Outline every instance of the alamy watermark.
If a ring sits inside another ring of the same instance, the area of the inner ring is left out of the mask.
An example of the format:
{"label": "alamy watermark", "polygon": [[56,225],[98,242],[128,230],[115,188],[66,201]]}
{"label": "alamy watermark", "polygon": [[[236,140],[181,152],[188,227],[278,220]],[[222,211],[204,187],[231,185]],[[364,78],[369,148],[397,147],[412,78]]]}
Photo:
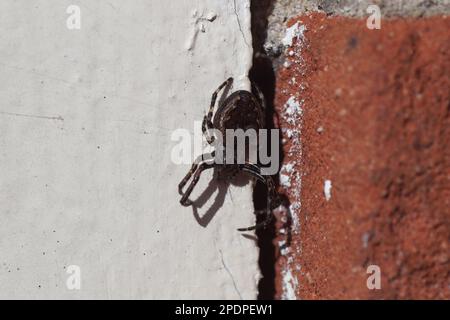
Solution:
{"label": "alamy watermark", "polygon": [[66,287],[70,290],[80,290],[81,288],[81,269],[79,266],[75,265],[71,265],[67,267],[66,272],[69,276],[66,281]]}
{"label": "alamy watermark", "polygon": [[377,265],[369,265],[367,268],[367,274],[371,274],[370,275],[367,280],[366,284],[368,289],[371,290],[380,290],[381,288],[381,270],[379,266]]}
{"label": "alamy watermark", "polygon": [[66,21],[66,27],[70,30],[80,30],[81,28],[81,10],[79,6],[75,5],[71,5],[67,7],[66,12],[69,16]]}
{"label": "alamy watermark", "polygon": [[214,159],[214,163],[219,164],[234,164],[236,165],[250,163],[254,164],[259,163],[261,166],[261,175],[273,175],[277,173],[280,165],[279,152],[279,148],[280,138],[279,129],[257,129],[250,128],[246,130],[240,129],[225,129],[225,138],[220,130],[214,129],[209,129],[208,132],[209,137],[213,137],[212,141],[209,145],[202,131],[202,122],[196,121],[194,124],[194,134],[192,139],[190,131],[182,128],[174,130],[171,135],[171,140],[177,143],[172,149],[171,154],[171,159],[174,164],[191,164],[194,160],[194,155],[202,154],[202,159],[207,160]]}
{"label": "alamy watermark", "polygon": [[377,29],[377,30],[381,29],[381,10],[379,6],[375,5],[369,5],[366,11],[370,15],[367,20],[366,23],[367,28],[371,30]]}

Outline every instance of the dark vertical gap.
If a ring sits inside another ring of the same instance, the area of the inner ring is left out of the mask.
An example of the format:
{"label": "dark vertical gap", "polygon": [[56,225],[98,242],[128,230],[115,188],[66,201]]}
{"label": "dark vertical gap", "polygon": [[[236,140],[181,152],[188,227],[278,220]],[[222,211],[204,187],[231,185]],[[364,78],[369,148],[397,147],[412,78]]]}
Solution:
{"label": "dark vertical gap", "polygon": [[[265,54],[264,49],[264,43],[267,36],[268,18],[272,11],[275,0],[251,0],[251,25],[253,40],[253,47],[254,51],[253,64],[249,74],[250,80],[258,86],[264,94],[267,106],[266,113],[266,126],[268,130],[274,128],[274,121],[275,75],[272,59]],[[262,275],[261,279],[258,286],[258,299],[263,300],[274,299],[276,294],[276,287],[275,280],[276,272],[275,268],[276,264],[276,249],[274,243],[276,232],[275,222],[273,219],[269,226],[264,229],[257,230],[258,244],[260,250],[259,265]],[[253,199],[255,210],[262,210],[266,208],[267,194],[265,186],[258,182],[254,188]],[[257,217],[258,223],[264,217]]]}

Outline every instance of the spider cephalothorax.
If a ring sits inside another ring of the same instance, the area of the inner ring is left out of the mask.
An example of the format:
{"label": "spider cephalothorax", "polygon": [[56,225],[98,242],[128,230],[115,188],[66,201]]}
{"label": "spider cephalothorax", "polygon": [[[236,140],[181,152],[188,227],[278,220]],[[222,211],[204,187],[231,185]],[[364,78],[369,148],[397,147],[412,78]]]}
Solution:
{"label": "spider cephalothorax", "polygon": [[[213,144],[215,137],[209,132],[213,129],[218,130],[226,138],[226,129],[241,129],[245,130],[252,129],[258,130],[264,128],[265,124],[265,103],[264,98],[260,90],[253,85],[258,97],[249,91],[241,90],[234,92],[221,102],[214,114],[214,109],[216,102],[218,93],[225,87],[230,87],[234,78],[229,78],[213,93],[210,108],[208,113],[204,118],[202,126],[202,130],[209,144]],[[265,184],[268,190],[268,195],[267,208],[264,212],[267,218],[262,222],[252,227],[237,229],[240,231],[246,231],[255,229],[261,226],[266,226],[270,221],[272,217],[272,210],[279,205],[279,201],[274,182],[271,176],[262,175],[259,164],[251,162],[246,157],[244,163],[240,163],[236,161],[231,164],[224,161],[217,163],[215,156],[214,150],[211,154],[206,154],[199,157],[194,161],[191,169],[179,185],[179,191],[182,196],[180,203],[186,207],[193,203],[189,200],[189,196],[197,183],[203,170],[215,167],[218,172],[218,177],[231,176],[239,172],[245,172]],[[234,160],[237,160],[238,152],[245,152],[245,150],[237,150],[234,139],[233,141],[234,153]],[[192,177],[192,181],[184,193],[183,188]],[[226,139],[223,139],[223,150],[226,150]]]}

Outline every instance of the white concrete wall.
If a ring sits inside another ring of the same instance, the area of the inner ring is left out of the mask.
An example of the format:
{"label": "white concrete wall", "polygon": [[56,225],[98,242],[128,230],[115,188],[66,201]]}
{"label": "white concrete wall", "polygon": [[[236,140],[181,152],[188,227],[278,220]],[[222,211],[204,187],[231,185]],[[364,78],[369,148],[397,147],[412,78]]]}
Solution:
{"label": "white concrete wall", "polygon": [[[221,205],[221,195],[214,206],[216,191],[199,211],[200,216],[211,206],[219,208],[207,227],[200,226],[191,209],[180,206],[177,185],[190,165],[175,165],[171,160],[171,133],[178,128],[193,130],[194,120],[201,120],[209,105],[211,94],[224,79],[231,75],[239,80],[235,87],[248,85],[246,76],[251,64],[251,46],[249,0],[69,0],[1,0],[0,8],[0,298],[120,298],[178,299],[183,298],[256,298],[258,274],[256,243],[237,233],[236,228],[250,225],[254,222],[250,185],[229,188]],[[66,27],[67,7],[72,4],[81,7],[81,30],[70,30]],[[69,290],[66,285],[67,269],[71,264],[81,268],[81,290]],[[199,195],[208,184],[210,175],[205,173],[194,195]],[[213,22],[201,20],[209,14],[218,14]],[[195,32],[203,24],[204,32]]]}

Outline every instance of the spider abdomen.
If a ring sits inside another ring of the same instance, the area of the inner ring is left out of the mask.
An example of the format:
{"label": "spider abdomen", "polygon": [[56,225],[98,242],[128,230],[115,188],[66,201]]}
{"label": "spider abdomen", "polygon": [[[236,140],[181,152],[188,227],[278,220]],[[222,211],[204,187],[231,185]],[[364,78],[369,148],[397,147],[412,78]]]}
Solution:
{"label": "spider abdomen", "polygon": [[245,90],[241,90],[233,93],[228,97],[224,101],[219,107],[213,120],[214,127],[220,131],[225,138],[226,134],[226,129],[244,129],[242,130],[253,129],[257,130],[263,128],[264,128],[264,115],[262,107],[253,94]]}

